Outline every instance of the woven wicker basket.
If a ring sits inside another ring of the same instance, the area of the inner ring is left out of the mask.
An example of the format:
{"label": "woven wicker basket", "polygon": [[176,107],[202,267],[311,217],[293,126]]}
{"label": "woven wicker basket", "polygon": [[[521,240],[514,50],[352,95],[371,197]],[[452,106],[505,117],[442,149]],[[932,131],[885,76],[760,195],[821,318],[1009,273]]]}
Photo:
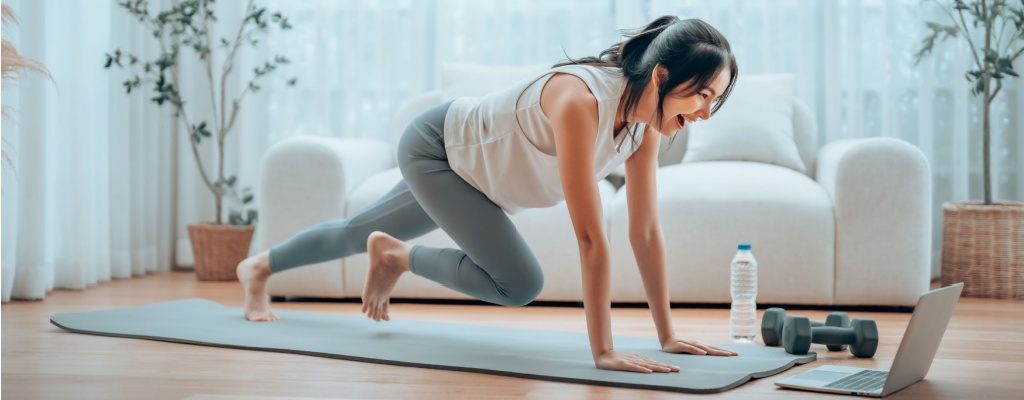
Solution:
{"label": "woven wicker basket", "polygon": [[943,204],[943,236],[941,265],[943,286],[961,281],[965,283],[963,296],[1024,299],[1024,203],[1012,202],[995,202],[990,206],[975,202],[948,202]]}
{"label": "woven wicker basket", "polygon": [[255,229],[254,225],[239,226],[224,224],[219,225],[208,222],[187,225],[195,261],[195,271],[198,281],[225,281],[236,280],[236,267],[240,262],[248,257],[251,242]]}

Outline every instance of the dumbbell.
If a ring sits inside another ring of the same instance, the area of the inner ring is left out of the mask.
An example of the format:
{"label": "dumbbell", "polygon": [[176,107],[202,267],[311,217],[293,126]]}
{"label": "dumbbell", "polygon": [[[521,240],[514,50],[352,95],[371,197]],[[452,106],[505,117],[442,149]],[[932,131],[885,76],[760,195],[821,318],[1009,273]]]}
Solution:
{"label": "dumbbell", "polygon": [[868,319],[854,318],[849,327],[811,327],[810,321],[806,317],[798,316],[787,316],[785,320],[782,338],[784,348],[787,353],[800,355],[808,353],[811,343],[833,345],[848,344],[854,357],[869,358],[873,356],[877,349],[879,335],[875,321]]}
{"label": "dumbbell", "polygon": [[[764,311],[761,324],[761,332],[764,343],[768,346],[780,346],[786,317],[785,309],[774,307]],[[848,327],[850,319],[847,313],[843,312],[832,312],[827,317],[825,322],[809,321],[812,327],[830,326],[833,327]],[[841,351],[846,350],[847,345],[828,345],[829,351]]]}

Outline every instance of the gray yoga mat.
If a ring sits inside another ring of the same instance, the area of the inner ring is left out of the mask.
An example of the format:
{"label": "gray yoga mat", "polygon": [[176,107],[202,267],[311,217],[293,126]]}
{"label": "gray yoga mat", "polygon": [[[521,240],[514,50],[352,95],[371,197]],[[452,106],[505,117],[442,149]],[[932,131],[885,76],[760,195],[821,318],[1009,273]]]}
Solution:
{"label": "gray yoga mat", "polygon": [[641,354],[656,360],[680,366],[680,373],[642,373],[601,370],[594,367],[587,334],[583,333],[504,328],[451,323],[394,319],[377,323],[362,315],[354,316],[276,309],[279,321],[257,323],[244,320],[242,308],[228,307],[209,300],[195,298],[121,309],[57,314],[50,318],[54,325],[71,332],[243,349],[291,353],[385,364],[482,373],[563,382],[693,393],[721,392],[736,387],[750,379],[774,375],[794,365],[815,361],[816,353],[799,356],[789,355],[780,347],[719,345],[739,352],[740,356],[726,357],[664,353],[655,339],[621,336],[613,336],[616,350]]}

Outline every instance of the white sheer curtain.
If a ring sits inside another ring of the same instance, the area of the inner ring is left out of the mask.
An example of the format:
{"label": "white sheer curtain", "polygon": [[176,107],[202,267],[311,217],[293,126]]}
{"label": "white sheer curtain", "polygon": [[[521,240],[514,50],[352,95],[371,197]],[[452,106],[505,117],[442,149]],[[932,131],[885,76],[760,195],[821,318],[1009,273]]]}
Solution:
{"label": "white sheer curtain", "polygon": [[[729,37],[743,74],[793,72],[799,77],[797,93],[817,114],[821,145],[842,138],[893,136],[909,141],[924,150],[934,171],[934,272],[938,272],[942,202],[981,198],[981,156],[978,99],[969,96],[963,74],[970,62],[965,44],[952,42],[937,46],[936,53],[915,69],[910,60],[925,32],[924,19],[942,21],[944,14],[915,0],[814,1],[580,0],[495,1],[448,0],[302,1],[269,0],[260,2],[289,16],[294,30],[275,32],[255,50],[244,46],[239,71],[248,71],[278,53],[293,61],[272,79],[298,78],[296,87],[270,84],[244,101],[235,132],[228,138],[227,175],[237,174],[241,186],[257,185],[260,158],[271,144],[296,134],[387,139],[389,116],[410,96],[436,88],[435,65],[442,62],[512,65],[552,64],[566,57],[595,55],[618,39],[616,29],[637,27],[662,14],[705,19]],[[14,107],[16,123],[3,121],[4,150],[14,157],[17,179],[6,163],[3,172],[3,298],[41,298],[52,288],[83,288],[101,281],[192,265],[186,223],[212,219],[214,201],[202,182],[186,139],[165,108],[157,108],[143,93],[126,96],[120,85],[127,73],[102,69],[103,54],[119,46],[150,58],[158,52],[146,30],[112,1],[5,0],[22,18],[22,27],[4,33],[22,52],[43,62],[53,73],[56,86],[31,74],[3,92],[3,104]],[[996,199],[1021,200],[1024,189],[1021,155],[1024,151],[1024,79],[1009,79],[993,108],[993,186]],[[185,59],[181,72],[184,93],[204,92],[208,81],[194,60]],[[218,0],[219,32],[228,32],[245,9],[243,0]],[[240,73],[227,86],[237,89],[251,77]],[[165,8],[175,0],[152,0],[151,9]],[[211,166],[215,154],[203,151],[204,162]]]}
{"label": "white sheer curtain", "polygon": [[[13,159],[14,165],[3,164],[3,218],[2,223],[3,299],[39,299],[54,288],[83,289],[98,282],[141,275],[150,271],[170,269],[171,219],[174,203],[174,145],[169,116],[152,108],[142,95],[126,96],[117,77],[103,69],[103,54],[112,50],[119,38],[136,38],[146,35],[104,2],[4,0],[20,16],[20,25],[4,32],[5,38],[12,41],[23,55],[37,59],[51,71],[54,83],[36,74],[26,74],[3,90],[3,104],[13,109],[13,120],[3,120],[2,132],[4,149]],[[138,40],[130,47],[140,54],[153,53]]]}

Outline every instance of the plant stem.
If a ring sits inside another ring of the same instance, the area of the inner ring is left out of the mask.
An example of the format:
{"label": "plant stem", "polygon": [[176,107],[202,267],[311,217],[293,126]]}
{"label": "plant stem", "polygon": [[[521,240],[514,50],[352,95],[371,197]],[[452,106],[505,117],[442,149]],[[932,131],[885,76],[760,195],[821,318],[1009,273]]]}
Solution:
{"label": "plant stem", "polygon": [[[210,84],[209,87],[211,99],[211,104],[213,107],[213,114],[214,126],[221,126],[218,117],[215,87],[215,83],[212,71],[213,58],[212,52],[205,57],[206,70]],[[204,29],[207,46],[211,43],[210,39],[208,19],[204,17]],[[223,104],[221,104],[221,108],[223,108]]]}
{"label": "plant stem", "polygon": [[[984,187],[985,205],[992,205],[990,170],[990,108],[992,100],[989,95],[990,87],[990,75],[988,71],[988,61],[983,67],[984,90],[983,105],[983,175]],[[985,22],[985,50],[991,50],[992,29],[991,24]],[[982,16],[987,19],[987,6],[985,1],[982,1]]]}
{"label": "plant stem", "polygon": [[[217,95],[215,89],[215,83],[212,71],[212,52],[205,56],[205,62],[206,70],[209,82],[209,88],[213,110],[212,116],[215,132],[217,132],[217,127],[222,126],[221,123],[222,118],[218,118]],[[218,174],[218,190],[213,190],[215,205],[215,224],[221,224],[223,184],[224,183],[222,167]],[[204,35],[207,46],[211,45],[208,20],[205,16],[203,21],[204,27],[203,37]],[[221,155],[219,163],[223,164],[223,146],[218,144],[218,150]],[[206,12],[205,8],[208,4],[204,3],[204,10],[201,12]]]}

